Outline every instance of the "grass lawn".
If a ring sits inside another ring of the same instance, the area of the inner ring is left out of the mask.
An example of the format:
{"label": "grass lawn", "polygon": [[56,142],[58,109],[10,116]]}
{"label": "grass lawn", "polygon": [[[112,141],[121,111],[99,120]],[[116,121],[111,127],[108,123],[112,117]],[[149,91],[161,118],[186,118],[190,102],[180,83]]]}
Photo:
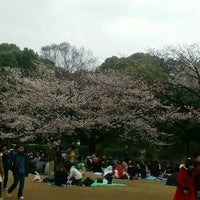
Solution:
{"label": "grass lawn", "polygon": [[[86,200],[169,200],[173,199],[173,197],[176,187],[172,186],[168,186],[161,182],[153,180],[125,180],[113,179],[113,183],[122,183],[128,185],[123,187],[75,187],[77,186],[64,188],[65,187],[52,187],[45,183],[40,183],[32,182],[34,175],[30,174],[28,178],[26,178],[24,192],[23,190],[23,195],[26,200]],[[3,191],[3,198],[12,200],[17,198],[17,193],[18,187],[17,187],[10,198],[6,197],[6,193],[7,192]],[[9,178],[9,182],[8,187],[12,182],[12,176],[10,172]],[[91,177],[91,174],[85,174],[85,179],[87,176]],[[96,180],[96,177],[92,177],[92,178]]]}

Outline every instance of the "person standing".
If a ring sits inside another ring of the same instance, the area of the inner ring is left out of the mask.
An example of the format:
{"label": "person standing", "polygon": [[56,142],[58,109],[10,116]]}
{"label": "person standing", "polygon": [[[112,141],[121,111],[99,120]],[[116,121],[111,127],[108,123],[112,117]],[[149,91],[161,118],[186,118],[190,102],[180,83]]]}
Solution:
{"label": "person standing", "polygon": [[8,151],[7,146],[6,144],[3,144],[1,148],[2,150],[3,156],[2,154],[2,159],[4,171],[4,175],[3,188],[4,190],[8,190],[7,189],[8,175],[9,169],[10,155]]}
{"label": "person standing", "polygon": [[56,169],[59,164],[62,163],[62,151],[61,140],[59,139],[57,140],[55,140],[54,143],[56,147],[56,154],[55,161],[54,174],[56,171]]}
{"label": "person standing", "polygon": [[182,166],[179,170],[177,180],[177,186],[175,194],[173,200],[195,200],[195,193],[193,180],[192,171],[194,169],[195,161],[194,159],[188,158],[187,159],[185,165]]}
{"label": "person standing", "polygon": [[78,156],[79,156],[79,152],[77,148],[76,147],[75,143],[72,143],[71,147],[67,150],[67,158],[69,162],[70,167],[77,164]]}
{"label": "person standing", "polygon": [[3,169],[2,155],[1,150],[0,153],[0,200],[3,200],[2,195],[2,178],[4,174]]}
{"label": "person standing", "polygon": [[200,200],[200,152],[196,154],[196,163],[195,168],[193,172],[194,182],[195,191],[196,195],[196,200]]}
{"label": "person standing", "polygon": [[55,167],[56,156],[56,152],[57,144],[54,142],[53,141],[50,145],[49,150],[49,160],[48,158],[49,162],[49,177],[52,178],[54,177]]}
{"label": "person standing", "polygon": [[19,188],[18,191],[18,199],[24,199],[23,194],[22,195],[25,181],[25,177],[29,176],[28,175],[28,161],[27,157],[24,152],[24,148],[23,145],[18,145],[17,147],[17,151],[14,156],[13,159],[12,161],[11,159],[11,169],[13,172],[13,179],[14,177],[13,183],[9,188],[7,192],[7,197],[11,197],[12,196],[11,194],[13,191],[17,186],[18,182],[20,182]]}
{"label": "person standing", "polygon": [[124,150],[124,154],[123,152],[124,156],[123,154],[123,159],[127,164],[130,158],[129,148],[128,145],[125,145]]}
{"label": "person standing", "polygon": [[140,154],[139,158],[142,163],[144,163],[145,159],[146,151],[144,148],[140,148]]}

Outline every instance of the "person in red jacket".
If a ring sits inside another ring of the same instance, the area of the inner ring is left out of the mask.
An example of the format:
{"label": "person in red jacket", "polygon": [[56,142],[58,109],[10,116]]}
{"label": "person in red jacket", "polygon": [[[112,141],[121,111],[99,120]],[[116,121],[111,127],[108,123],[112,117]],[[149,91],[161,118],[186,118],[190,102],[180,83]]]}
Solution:
{"label": "person in red jacket", "polygon": [[116,178],[120,178],[120,179],[124,178],[124,170],[122,164],[121,160],[120,162],[119,160],[116,166],[115,165],[113,172],[114,170],[114,175]]}
{"label": "person in red jacket", "polygon": [[196,200],[200,200],[200,153],[199,151],[196,155],[196,165],[193,171],[194,183],[195,190],[196,196]]}
{"label": "person in red jacket", "polygon": [[185,165],[184,165],[181,167],[180,167],[177,179],[177,186],[175,194],[173,200],[195,200],[195,192],[192,173],[193,168],[194,170],[195,160],[191,158],[187,158]]}

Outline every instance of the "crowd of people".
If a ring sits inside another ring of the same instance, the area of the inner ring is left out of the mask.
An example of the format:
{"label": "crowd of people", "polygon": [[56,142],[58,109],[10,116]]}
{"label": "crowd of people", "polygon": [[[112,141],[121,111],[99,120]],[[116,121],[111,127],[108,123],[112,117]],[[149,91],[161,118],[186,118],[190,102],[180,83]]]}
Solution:
{"label": "crowd of people", "polygon": [[[7,196],[10,197],[12,192],[17,186],[19,181],[18,198],[24,200],[23,193],[25,178],[30,173],[34,174],[37,173],[46,175],[46,178],[41,181],[50,182],[58,186],[66,185],[66,184],[82,186],[84,182],[83,178],[86,171],[100,174],[112,184],[112,178],[128,179],[131,180],[145,179],[151,176],[162,178],[167,178],[174,173],[178,173],[176,184],[177,189],[173,200],[200,200],[200,154],[196,154],[196,159],[192,158],[188,158],[185,164],[181,165],[173,162],[150,160],[145,160],[145,150],[141,148],[141,154],[137,160],[130,158],[127,149],[124,154],[124,157],[120,158],[115,157],[109,158],[105,155],[98,157],[95,153],[84,158],[80,155],[75,143],[72,143],[70,147],[66,150],[63,149],[61,143],[61,139],[50,141],[49,148],[46,152],[42,150],[35,150],[31,151],[25,150],[23,145],[18,145],[16,149],[8,149],[7,144],[1,144],[0,176],[3,177],[2,182],[3,190],[7,190]],[[9,170],[13,171],[13,182],[11,186],[7,188]],[[0,195],[0,200],[3,198]]]}

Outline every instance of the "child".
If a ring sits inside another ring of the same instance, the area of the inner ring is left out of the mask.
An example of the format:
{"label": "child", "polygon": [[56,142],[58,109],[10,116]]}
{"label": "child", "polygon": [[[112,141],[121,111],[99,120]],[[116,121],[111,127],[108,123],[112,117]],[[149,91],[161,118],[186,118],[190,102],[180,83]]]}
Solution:
{"label": "child", "polygon": [[182,166],[179,171],[177,179],[177,186],[175,194],[173,200],[195,200],[195,193],[193,181],[192,176],[192,170],[194,169],[195,161],[194,159],[188,158],[187,159],[185,165]]}

